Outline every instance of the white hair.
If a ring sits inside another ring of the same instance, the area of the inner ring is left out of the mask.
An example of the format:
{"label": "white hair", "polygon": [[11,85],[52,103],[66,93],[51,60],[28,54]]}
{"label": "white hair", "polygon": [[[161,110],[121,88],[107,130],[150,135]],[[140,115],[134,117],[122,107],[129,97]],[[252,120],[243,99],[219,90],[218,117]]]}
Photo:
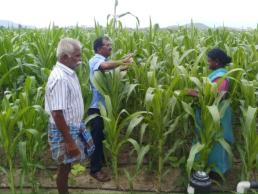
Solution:
{"label": "white hair", "polygon": [[82,47],[81,43],[78,40],[70,38],[63,38],[63,40],[62,38],[58,44],[57,50],[56,53],[57,58],[59,59],[64,55],[66,55],[71,56],[71,55],[75,50],[76,49],[81,49]]}

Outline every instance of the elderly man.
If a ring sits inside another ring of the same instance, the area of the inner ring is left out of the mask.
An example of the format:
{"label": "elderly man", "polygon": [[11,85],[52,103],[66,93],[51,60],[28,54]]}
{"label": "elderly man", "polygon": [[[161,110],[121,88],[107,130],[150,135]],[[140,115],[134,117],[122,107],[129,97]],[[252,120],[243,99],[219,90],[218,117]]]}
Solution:
{"label": "elderly man", "polygon": [[[99,92],[93,85],[94,71],[104,71],[113,69],[117,67],[121,66],[121,70],[126,70],[132,62],[132,58],[129,54],[125,59],[115,61],[107,60],[110,55],[112,50],[111,43],[108,37],[98,37],[94,42],[94,49],[95,53],[94,57],[90,59],[89,63],[90,69],[90,82],[93,94],[92,102],[88,111],[88,115],[96,114],[100,114],[99,106],[98,108],[99,103],[105,104],[103,96]],[[91,167],[90,172],[91,176],[98,180],[102,182],[109,181],[110,177],[105,173],[101,170],[104,159],[103,148],[102,141],[104,140],[104,136],[103,132],[104,126],[103,119],[99,116],[90,121],[91,131],[93,141],[96,147],[91,159]]]}
{"label": "elderly man", "polygon": [[69,38],[64,38],[59,42],[57,50],[57,62],[49,76],[46,88],[45,101],[45,110],[50,115],[49,120],[48,138],[50,147],[52,153],[52,157],[58,164],[58,172],[56,182],[59,193],[68,193],[68,176],[71,169],[71,163],[82,160],[86,158],[85,148],[85,144],[81,136],[82,121],[84,113],[84,105],[79,81],[74,70],[81,62],[81,46],[80,41]]}

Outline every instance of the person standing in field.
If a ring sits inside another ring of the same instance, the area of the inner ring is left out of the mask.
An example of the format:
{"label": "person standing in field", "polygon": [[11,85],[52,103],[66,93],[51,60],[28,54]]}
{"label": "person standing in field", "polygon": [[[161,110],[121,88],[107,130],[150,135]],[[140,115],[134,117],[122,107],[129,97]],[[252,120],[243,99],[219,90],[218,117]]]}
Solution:
{"label": "person standing in field", "polygon": [[[125,58],[121,60],[113,61],[108,59],[112,51],[112,47],[110,39],[107,37],[100,37],[95,40],[93,45],[95,54],[89,61],[90,73],[90,83],[92,91],[92,101],[88,110],[88,115],[96,114],[100,115],[99,103],[105,105],[104,98],[96,88],[93,83],[94,72],[99,71],[105,71],[113,69],[119,67],[123,70],[128,68],[128,65],[132,64],[133,60],[131,55],[129,55]],[[99,115],[89,122],[91,128],[91,132],[94,144],[95,144],[96,148],[91,158],[90,175],[99,181],[104,182],[109,181],[110,179],[109,175],[102,171],[102,164],[104,161],[103,146],[102,142],[104,139],[104,134],[103,132],[104,128],[104,124],[103,119]]]}
{"label": "person standing in field", "polygon": [[[224,68],[231,62],[231,58],[222,50],[218,48],[215,48],[208,52],[208,61],[209,69],[213,71],[207,76],[210,82],[218,84],[218,93],[225,92],[224,98],[225,100],[226,95],[229,91],[230,82],[229,78],[225,77],[228,71]],[[222,174],[226,173],[231,167],[231,166],[228,154],[224,148],[218,143],[213,146],[213,148],[209,154],[208,160],[208,164],[215,165],[210,174],[211,178],[219,179],[219,175],[216,173]],[[229,145],[230,145],[234,142],[234,138],[232,128],[232,109],[229,105],[221,119],[221,125],[223,129],[224,138]],[[201,110],[197,108],[195,117],[197,124],[200,125],[201,121]],[[193,96],[198,97],[198,92],[194,90],[189,90],[189,95]]]}
{"label": "person standing in field", "polygon": [[[68,193],[68,176],[71,169],[71,164],[76,161],[83,161],[87,156],[87,150],[85,141],[81,137],[82,132],[85,128],[85,126],[82,122],[84,111],[84,105],[79,81],[74,70],[81,64],[81,43],[77,40],[69,38],[64,38],[59,43],[57,49],[57,62],[50,74],[46,87],[45,100],[45,109],[49,116],[48,139],[53,160],[57,161],[58,167],[58,171],[56,181],[57,189],[60,194],[64,194]],[[90,135],[89,140],[90,149],[95,149]]]}

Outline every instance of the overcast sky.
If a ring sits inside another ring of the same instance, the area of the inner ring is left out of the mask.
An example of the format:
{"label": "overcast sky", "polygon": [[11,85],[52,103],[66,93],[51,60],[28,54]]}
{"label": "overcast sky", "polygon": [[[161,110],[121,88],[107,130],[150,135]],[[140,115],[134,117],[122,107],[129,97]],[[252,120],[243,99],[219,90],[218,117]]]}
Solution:
{"label": "overcast sky", "polygon": [[[117,8],[117,13],[120,14],[129,11],[139,17],[140,21],[140,27],[145,27],[149,25],[149,18],[152,18],[153,23],[158,23],[162,27],[173,25],[184,24],[189,23],[193,18],[193,21],[203,23],[212,27],[224,25],[226,26],[243,28],[252,27],[256,27],[258,20],[258,0],[175,0],[119,0],[119,4]],[[17,23],[29,25],[33,25],[39,27],[47,27],[51,21],[57,25],[62,26],[76,25],[78,23],[79,25],[92,26],[94,25],[94,17],[100,24],[105,25],[107,15],[113,13],[114,4],[114,0],[0,0],[0,20],[10,20]],[[136,23],[135,18],[128,16],[124,16],[121,20],[126,27],[135,27]]]}

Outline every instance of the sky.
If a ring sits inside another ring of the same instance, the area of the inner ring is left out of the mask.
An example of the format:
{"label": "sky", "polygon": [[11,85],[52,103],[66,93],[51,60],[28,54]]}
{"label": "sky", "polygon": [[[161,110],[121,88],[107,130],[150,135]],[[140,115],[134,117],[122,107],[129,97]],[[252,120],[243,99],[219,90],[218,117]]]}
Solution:
{"label": "sky", "polygon": [[[216,26],[223,26],[242,28],[256,27],[258,23],[258,0],[173,0],[118,0],[117,14],[121,14],[129,11],[140,18],[140,27],[145,27],[149,26],[149,18],[151,18],[153,23],[158,23],[162,27],[174,25],[183,25],[191,22],[191,18],[195,22],[206,24],[211,27]],[[25,25],[30,25],[38,27],[47,27],[51,23],[60,26],[69,26],[77,24],[90,27],[90,26],[94,26],[94,19],[102,25],[106,24],[108,14],[113,14],[115,0],[0,0],[0,20],[8,20]],[[123,25],[127,27],[136,27],[136,20],[131,16],[126,16],[121,18]]]}

